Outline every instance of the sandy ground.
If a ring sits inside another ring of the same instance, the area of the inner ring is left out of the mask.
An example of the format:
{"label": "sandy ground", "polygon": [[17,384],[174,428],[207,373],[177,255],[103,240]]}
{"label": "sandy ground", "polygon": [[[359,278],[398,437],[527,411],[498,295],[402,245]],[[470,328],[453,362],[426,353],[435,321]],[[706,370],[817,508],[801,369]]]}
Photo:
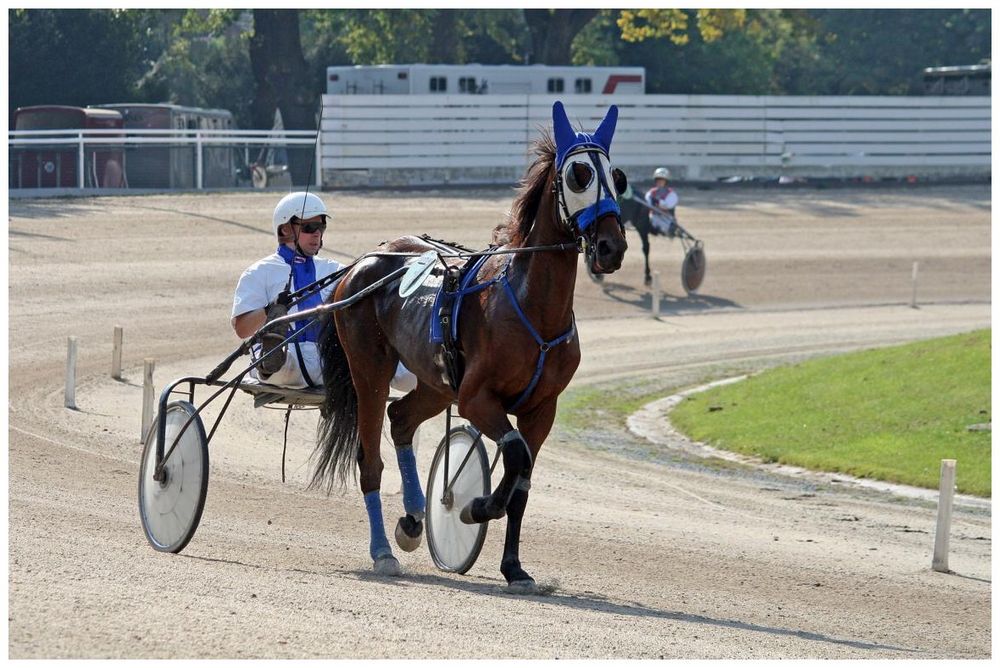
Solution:
{"label": "sandy ground", "polygon": [[[182,375],[203,375],[238,343],[228,326],[231,291],[243,266],[270,250],[270,214],[276,195],[245,193],[9,202],[9,654],[11,658],[276,658],[475,657],[514,658],[989,658],[991,650],[991,513],[981,508],[958,508],[952,532],[949,575],[930,571],[936,513],[934,504],[732,466],[714,466],[643,443],[621,424],[563,425],[549,438],[536,467],[522,539],[523,564],[547,590],[546,596],[511,596],[498,572],[504,522],[492,527],[479,560],[465,577],[438,572],[426,550],[397,554],[407,574],[395,580],[371,575],[364,508],[357,489],[326,495],[305,489],[316,417],[309,413],[293,416],[288,455],[289,481],[280,483],[282,416],[238,396],[213,441],[208,500],[199,530],[181,555],[158,554],[146,544],[136,502],[143,358],[155,358],[157,388]],[[990,326],[990,192],[981,186],[871,190],[684,191],[681,222],[706,243],[709,271],[699,297],[685,298],[679,284],[680,247],[654,239],[653,259],[667,293],[661,320],[650,319],[636,235],[623,269],[599,286],[580,276],[575,301],[585,359],[569,391],[631,391],[646,386],[673,389],[796,358],[936,336]],[[510,204],[509,190],[326,194],[335,219],[328,236],[329,256],[347,260],[400,233],[424,232],[481,247]],[[67,337],[79,337],[77,411],[62,407]],[[109,379],[113,326],[125,329],[125,382]],[[389,458],[383,488],[388,525],[400,510],[399,479]],[[417,461],[424,476],[443,426],[439,420],[424,427]],[[912,262],[919,261],[918,309],[910,308]]]}

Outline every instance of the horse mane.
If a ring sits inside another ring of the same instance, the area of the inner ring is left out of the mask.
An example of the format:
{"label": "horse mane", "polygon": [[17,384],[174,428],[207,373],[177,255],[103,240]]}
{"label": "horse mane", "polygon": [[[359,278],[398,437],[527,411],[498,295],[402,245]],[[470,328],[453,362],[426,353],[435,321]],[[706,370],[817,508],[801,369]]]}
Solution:
{"label": "horse mane", "polygon": [[497,225],[493,232],[493,244],[500,245],[520,246],[525,242],[533,224],[546,187],[548,174],[554,164],[556,147],[549,130],[543,129],[541,136],[532,143],[531,151],[536,157],[519,183],[518,192],[506,221]]}

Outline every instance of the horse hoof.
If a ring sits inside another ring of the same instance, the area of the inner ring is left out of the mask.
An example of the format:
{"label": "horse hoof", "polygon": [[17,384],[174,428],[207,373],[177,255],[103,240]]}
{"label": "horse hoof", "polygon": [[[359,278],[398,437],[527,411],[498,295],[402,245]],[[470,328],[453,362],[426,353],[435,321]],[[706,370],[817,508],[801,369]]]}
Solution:
{"label": "horse hoof", "polygon": [[478,524],[488,522],[495,519],[500,519],[506,515],[505,509],[494,506],[490,506],[488,501],[490,497],[478,497],[468,502],[461,511],[459,516],[461,521],[466,524]]}
{"label": "horse hoof", "polygon": [[380,558],[374,562],[373,569],[376,575],[392,577],[397,577],[402,575],[402,569],[397,559],[391,555]]}
{"label": "horse hoof", "polygon": [[529,577],[528,579],[518,580],[508,583],[508,592],[513,594],[524,595],[530,595],[537,594],[541,591],[535,581]]}
{"label": "horse hoof", "polygon": [[470,502],[461,510],[460,515],[460,519],[462,523],[469,524],[479,524],[472,516],[472,502]]}
{"label": "horse hoof", "polygon": [[395,530],[395,539],[399,547],[406,552],[411,552],[417,549],[421,545],[422,539],[423,527],[422,522],[416,521],[407,515],[398,520]]}
{"label": "horse hoof", "polygon": [[646,275],[644,279],[644,285],[646,286],[650,286],[652,282],[651,276]]}

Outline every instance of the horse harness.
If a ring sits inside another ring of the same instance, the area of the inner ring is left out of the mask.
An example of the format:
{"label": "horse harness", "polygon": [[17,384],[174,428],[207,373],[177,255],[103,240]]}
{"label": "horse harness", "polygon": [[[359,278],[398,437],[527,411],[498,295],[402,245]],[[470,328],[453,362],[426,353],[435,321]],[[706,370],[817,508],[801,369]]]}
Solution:
{"label": "horse harness", "polygon": [[[462,300],[465,296],[487,289],[499,283],[503,288],[521,321],[540,349],[534,373],[528,385],[506,410],[512,412],[522,405],[532,394],[542,374],[547,355],[554,347],[572,340],[576,333],[575,318],[566,332],[548,341],[544,340],[525,314],[510,283],[507,274],[514,256],[512,253],[498,275],[483,283],[475,283],[482,267],[490,256],[497,253],[471,255],[463,265],[451,265],[446,268],[444,280],[435,300],[431,324],[431,341],[442,345],[443,359],[448,381],[454,391],[458,392],[464,373],[464,355],[458,335],[458,324]],[[493,251],[496,247],[491,246],[489,250]]]}

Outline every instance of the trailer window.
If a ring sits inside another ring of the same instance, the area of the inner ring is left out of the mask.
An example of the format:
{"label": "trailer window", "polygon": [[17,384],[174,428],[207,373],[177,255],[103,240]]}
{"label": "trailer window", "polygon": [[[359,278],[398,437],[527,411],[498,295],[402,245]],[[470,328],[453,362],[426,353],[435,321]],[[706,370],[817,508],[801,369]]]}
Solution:
{"label": "trailer window", "polygon": [[590,78],[577,78],[575,81],[575,92],[584,94],[592,92],[592,83]]}
{"label": "trailer window", "polygon": [[550,93],[562,93],[564,90],[564,80],[561,78],[549,78],[547,82],[547,91]]}
{"label": "trailer window", "polygon": [[430,92],[446,92],[447,88],[447,81],[446,77],[441,76],[439,77],[430,77]]}
{"label": "trailer window", "polygon": [[459,91],[462,93],[470,93],[474,94],[478,92],[475,77],[461,77],[459,80]]}

